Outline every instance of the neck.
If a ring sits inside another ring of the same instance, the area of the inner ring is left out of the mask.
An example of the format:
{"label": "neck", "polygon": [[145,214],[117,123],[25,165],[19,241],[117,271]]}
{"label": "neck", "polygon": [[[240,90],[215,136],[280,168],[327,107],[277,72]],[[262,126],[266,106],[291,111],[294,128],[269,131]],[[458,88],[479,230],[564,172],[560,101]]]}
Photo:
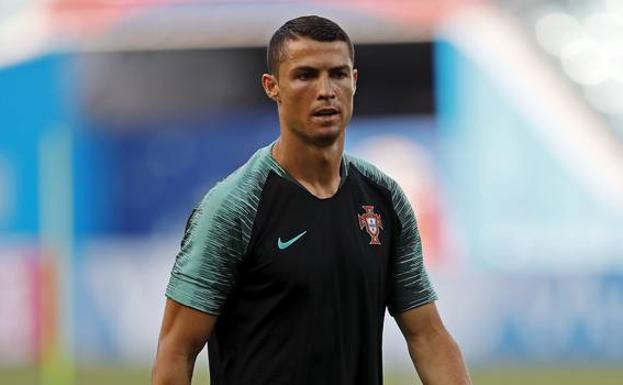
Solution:
{"label": "neck", "polygon": [[320,199],[329,198],[337,192],[340,184],[340,168],[344,145],[344,137],[343,133],[333,144],[326,146],[316,146],[306,143],[295,135],[282,133],[273,148],[273,156],[284,170],[312,194]]}

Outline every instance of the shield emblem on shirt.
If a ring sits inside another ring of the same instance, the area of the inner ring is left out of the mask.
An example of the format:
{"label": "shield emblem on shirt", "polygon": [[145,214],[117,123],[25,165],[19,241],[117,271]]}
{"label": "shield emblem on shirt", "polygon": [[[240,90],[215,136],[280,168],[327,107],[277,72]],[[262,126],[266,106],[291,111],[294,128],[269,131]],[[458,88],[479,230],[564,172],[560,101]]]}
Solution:
{"label": "shield emblem on shirt", "polygon": [[369,218],[371,217],[367,218],[368,230],[373,234],[378,234],[378,228],[376,218]]}
{"label": "shield emblem on shirt", "polygon": [[362,208],[366,211],[362,214],[358,214],[358,219],[360,230],[364,230],[369,234],[371,238],[370,245],[381,245],[379,238],[380,232],[383,228],[382,222],[380,214],[374,212],[374,206],[370,205],[363,205]]}

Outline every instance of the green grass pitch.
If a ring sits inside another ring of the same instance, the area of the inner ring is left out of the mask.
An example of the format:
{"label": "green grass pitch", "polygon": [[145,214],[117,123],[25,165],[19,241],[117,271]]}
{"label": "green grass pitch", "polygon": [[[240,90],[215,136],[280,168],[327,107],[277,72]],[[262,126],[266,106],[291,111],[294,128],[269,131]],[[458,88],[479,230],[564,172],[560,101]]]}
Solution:
{"label": "green grass pitch", "polygon": [[[623,385],[623,364],[617,367],[605,368],[533,368],[529,367],[515,368],[496,368],[492,369],[476,368],[471,370],[474,385],[557,385],[561,384],[570,385],[584,385],[588,384],[611,385]],[[149,368],[108,367],[91,368],[79,368],[76,379],[76,385],[130,385],[149,384]],[[38,370],[31,368],[0,368],[0,384],[15,385],[39,385]],[[419,384],[414,373],[394,373],[386,371],[385,385],[410,385]],[[195,373],[193,385],[208,385],[208,377],[204,370],[200,370]]]}

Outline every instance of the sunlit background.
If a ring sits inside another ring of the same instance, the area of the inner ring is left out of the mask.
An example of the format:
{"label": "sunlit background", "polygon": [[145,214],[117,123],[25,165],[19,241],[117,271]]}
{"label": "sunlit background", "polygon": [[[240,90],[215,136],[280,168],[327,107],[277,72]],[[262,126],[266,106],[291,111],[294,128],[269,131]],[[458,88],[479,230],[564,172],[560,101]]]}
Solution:
{"label": "sunlit background", "polygon": [[[263,94],[259,79],[265,68],[265,46],[273,31],[291,17],[314,13],[331,18],[344,27],[356,43],[356,64],[360,72],[354,118],[347,133],[347,151],[372,161],[398,181],[411,199],[422,233],[426,263],[440,298],[438,305],[447,326],[463,350],[476,384],[623,384],[623,0],[548,1],[390,0],[297,1],[293,0],[1,0],[0,13],[0,385],[147,384],[164,306],[164,292],[188,214],[212,185],[244,163],[257,148],[271,143],[279,133],[275,106]],[[384,346],[386,382],[391,385],[414,384],[416,378],[404,342],[393,320],[387,315]],[[207,383],[207,354],[199,356],[195,383]]]}

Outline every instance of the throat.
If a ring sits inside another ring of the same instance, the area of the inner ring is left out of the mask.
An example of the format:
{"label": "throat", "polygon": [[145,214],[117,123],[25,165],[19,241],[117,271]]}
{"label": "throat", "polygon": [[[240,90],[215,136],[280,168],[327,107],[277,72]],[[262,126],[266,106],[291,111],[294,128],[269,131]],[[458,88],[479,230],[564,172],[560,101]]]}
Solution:
{"label": "throat", "polygon": [[330,184],[314,183],[310,183],[303,180],[297,180],[308,192],[314,196],[319,199],[327,199],[333,197],[337,192],[340,186],[341,179],[338,175],[338,179]]}
{"label": "throat", "polygon": [[339,188],[341,183],[341,173],[342,151],[325,151],[328,149],[320,149],[309,146],[302,146],[294,151],[296,146],[286,146],[282,141],[283,138],[279,138],[273,147],[272,152],[273,157],[278,164],[299,184],[311,194],[320,199],[324,199],[329,198],[335,195]]}

